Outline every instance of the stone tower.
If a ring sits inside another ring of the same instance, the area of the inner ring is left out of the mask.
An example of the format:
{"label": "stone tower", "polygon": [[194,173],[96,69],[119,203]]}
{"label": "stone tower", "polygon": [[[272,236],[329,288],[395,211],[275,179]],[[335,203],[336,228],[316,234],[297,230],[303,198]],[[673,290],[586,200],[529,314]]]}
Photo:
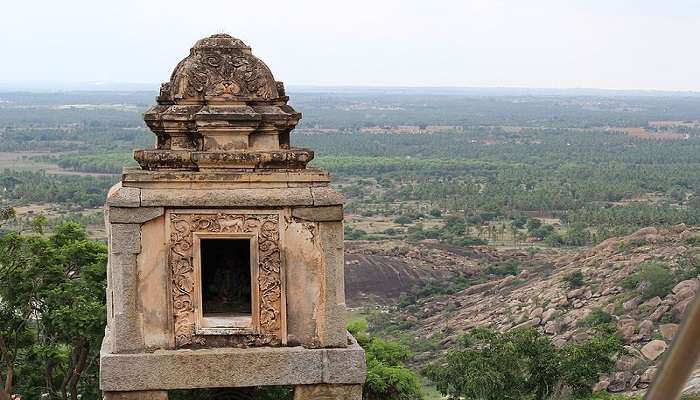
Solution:
{"label": "stone tower", "polygon": [[242,41],[221,33],[198,41],[162,86],[156,104],[145,113],[145,121],[157,138],[155,148],[134,152],[140,168],[124,168],[122,181],[111,189],[106,204],[106,222],[109,238],[107,329],[101,354],[100,385],[107,399],[167,399],[167,390],[178,389],[294,385],[296,399],[360,399],[365,375],[364,353],[345,329],[343,230],[343,198],[329,186],[328,173],[305,166],[313,157],[313,151],[290,147],[290,134],[302,116],[288,105],[284,87]]}

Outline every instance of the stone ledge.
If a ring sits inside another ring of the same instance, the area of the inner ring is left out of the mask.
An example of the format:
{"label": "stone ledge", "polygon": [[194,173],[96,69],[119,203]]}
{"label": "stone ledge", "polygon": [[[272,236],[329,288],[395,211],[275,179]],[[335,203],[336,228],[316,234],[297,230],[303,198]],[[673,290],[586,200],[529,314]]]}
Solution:
{"label": "stone ledge", "polygon": [[107,197],[106,205],[112,207],[140,207],[140,189],[129,187],[123,187],[121,181],[110,188]]}
{"label": "stone ledge", "polygon": [[226,189],[249,188],[275,188],[298,187],[328,186],[330,179],[328,173],[317,169],[309,168],[301,170],[271,170],[263,171],[257,170],[201,171],[150,171],[132,167],[125,167],[122,176],[122,185],[126,187],[164,189]]}
{"label": "stone ledge", "polygon": [[152,353],[126,354],[110,354],[107,336],[104,341],[100,357],[100,388],[104,391],[137,391],[203,388],[291,385],[342,384],[363,384],[365,379],[366,369],[363,349],[354,341],[348,348],[338,349],[306,349],[302,347],[267,347],[242,349],[224,348],[193,350],[159,350]]}
{"label": "stone ledge", "polygon": [[303,220],[317,222],[324,222],[343,221],[343,210],[342,206],[321,206],[319,207],[296,207],[292,209],[292,216]]}
{"label": "stone ledge", "polygon": [[187,190],[147,189],[141,189],[141,205],[152,207],[259,207],[306,206],[312,206],[314,200],[310,188],[281,188],[277,189],[234,189],[226,190],[222,189],[204,190],[191,189]]}
{"label": "stone ledge", "polygon": [[312,187],[311,190],[313,198],[313,206],[321,206],[344,205],[345,200],[344,196],[332,188],[330,187]]}
{"label": "stone ledge", "polygon": [[164,207],[132,207],[128,208],[120,207],[109,207],[108,210],[109,222],[121,224],[142,224],[158,217],[164,214]]}
{"label": "stone ledge", "polygon": [[315,157],[312,150],[297,148],[286,149],[255,150],[249,149],[222,151],[166,150],[162,149],[134,150],[134,158],[144,170],[182,170],[233,169],[249,168],[254,169],[304,169],[308,163]]}

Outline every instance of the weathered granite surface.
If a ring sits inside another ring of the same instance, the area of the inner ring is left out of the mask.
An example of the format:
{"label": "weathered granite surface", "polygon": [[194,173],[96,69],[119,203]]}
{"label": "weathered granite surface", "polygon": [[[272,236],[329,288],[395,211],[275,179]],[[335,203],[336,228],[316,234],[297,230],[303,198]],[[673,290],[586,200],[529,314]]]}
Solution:
{"label": "weathered granite surface", "polygon": [[222,348],[191,350],[161,350],[151,353],[121,354],[110,354],[107,342],[103,346],[101,357],[101,367],[100,386],[103,391],[143,391],[200,388],[290,385],[312,385],[321,384],[342,385],[363,384],[365,376],[364,352],[354,340],[348,347],[340,349],[306,349],[302,347],[269,347],[242,349]]}

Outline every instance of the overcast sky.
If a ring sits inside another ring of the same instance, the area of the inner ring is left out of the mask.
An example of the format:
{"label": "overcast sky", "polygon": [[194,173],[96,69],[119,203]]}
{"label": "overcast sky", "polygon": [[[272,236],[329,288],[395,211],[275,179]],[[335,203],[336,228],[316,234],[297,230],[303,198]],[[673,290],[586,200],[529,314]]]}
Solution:
{"label": "overcast sky", "polygon": [[290,85],[445,86],[700,90],[700,1],[694,0],[327,0],[262,1],[94,0],[4,0],[0,8],[0,80],[21,81],[84,81],[157,83],[167,80],[175,64],[185,56],[198,38],[223,31],[244,40],[258,57],[268,64],[276,78]]}

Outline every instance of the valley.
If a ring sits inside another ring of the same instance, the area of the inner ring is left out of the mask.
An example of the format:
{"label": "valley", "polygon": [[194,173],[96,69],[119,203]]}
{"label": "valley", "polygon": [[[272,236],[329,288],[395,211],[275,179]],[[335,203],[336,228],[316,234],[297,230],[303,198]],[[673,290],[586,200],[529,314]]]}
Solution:
{"label": "valley", "polygon": [[[618,355],[614,367],[590,384],[600,396],[639,395],[648,387],[691,299],[698,293],[700,264],[700,97],[691,95],[641,95],[633,93],[579,94],[568,92],[533,95],[518,93],[387,89],[358,91],[301,91],[293,93],[294,107],[304,114],[300,127],[292,132],[292,145],[316,151],[312,166],[330,171],[335,186],[345,197],[345,285],[351,321],[366,325],[366,334],[405,345],[412,353],[406,362],[436,398],[440,398],[423,370],[441,361],[459,345],[462,336],[478,327],[506,333],[521,328],[534,328],[559,348],[586,342],[602,330],[614,331],[626,351]],[[6,215],[2,230],[29,232],[42,225],[49,231],[68,219],[86,226],[91,239],[106,239],[101,204],[125,165],[133,165],[132,149],[154,145],[140,115],[156,94],[149,92],[62,92],[56,93],[0,93],[0,199]],[[700,395],[698,377],[688,384],[688,395]]]}

